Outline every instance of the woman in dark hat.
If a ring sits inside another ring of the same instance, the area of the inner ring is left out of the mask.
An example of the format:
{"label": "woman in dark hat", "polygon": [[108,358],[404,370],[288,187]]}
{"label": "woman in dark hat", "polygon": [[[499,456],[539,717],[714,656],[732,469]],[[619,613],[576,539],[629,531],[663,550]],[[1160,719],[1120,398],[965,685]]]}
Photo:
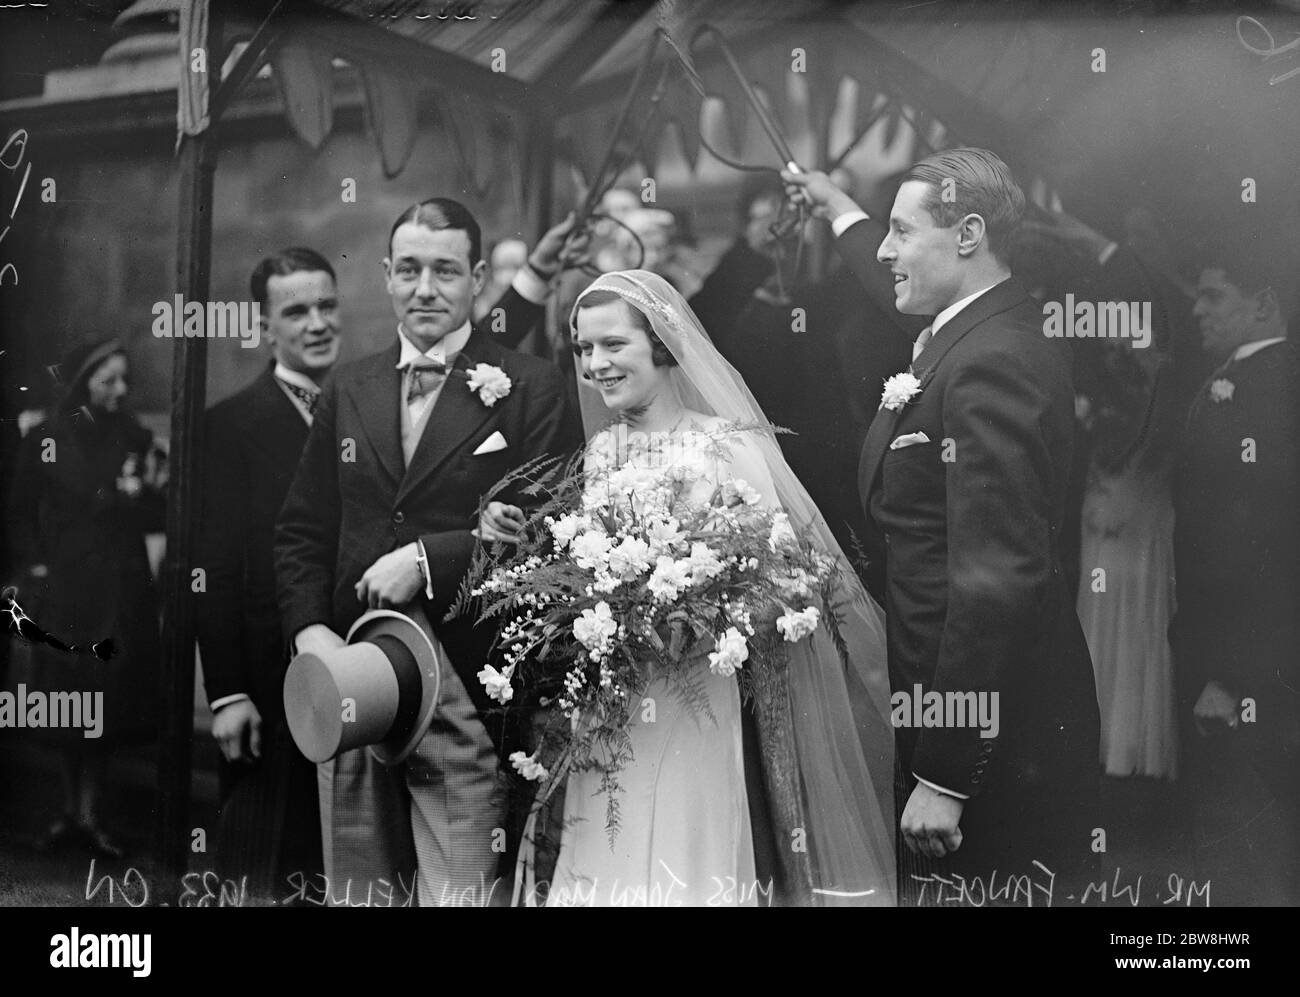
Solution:
{"label": "woman in dark hat", "polygon": [[160,644],[158,606],[144,537],[164,527],[165,456],[154,446],[152,435],[127,408],[129,369],[126,354],[116,338],[86,344],[71,351],[60,368],[66,389],[50,422],[30,430],[22,443],[8,511],[12,554],[29,579],[20,600],[38,625],[67,645],[82,649],[111,637],[116,652],[106,662],[86,653],[64,653],[48,646],[33,646],[30,691],[102,694],[102,715],[96,718],[97,733],[83,721],[83,729],[39,730],[58,746],[62,764],[63,811],[46,832],[46,845],[83,844],[108,857],[123,854],[101,825],[102,799],[110,756],[118,745],[152,739],[157,730]]}

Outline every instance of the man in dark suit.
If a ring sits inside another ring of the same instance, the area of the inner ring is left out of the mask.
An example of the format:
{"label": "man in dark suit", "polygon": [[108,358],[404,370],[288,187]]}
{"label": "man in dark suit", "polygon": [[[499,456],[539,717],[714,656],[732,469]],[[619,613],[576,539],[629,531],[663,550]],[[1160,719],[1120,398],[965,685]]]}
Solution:
{"label": "man in dark suit", "polygon": [[[431,622],[443,665],[438,710],[422,741],[403,764],[385,770],[365,751],[348,752],[335,761],[331,880],[348,880],[363,896],[378,878],[394,887],[417,866],[419,905],[490,902],[504,848],[505,796],[497,761],[510,740],[477,677],[494,633],[466,616],[444,621],[472,557],[480,497],[509,470],[544,454],[563,457],[581,442],[580,429],[558,369],[546,362],[504,349],[470,319],[473,300],[486,278],[478,224],[466,209],[451,199],[435,198],[410,207],[394,222],[384,266],[398,325],[396,342],[385,351],[338,369],[327,385],[276,532],[276,573],[285,633],[299,653],[339,647],[348,628],[367,608],[419,606]],[[525,506],[535,502],[515,486],[501,500]]]}
{"label": "man in dark suit", "polygon": [[1182,697],[1193,721],[1186,737],[1187,775],[1196,816],[1198,876],[1211,880],[1214,904],[1294,905],[1300,901],[1300,794],[1296,775],[1300,759],[1300,352],[1287,334],[1278,281],[1270,281],[1267,263],[1241,251],[1202,269],[1193,310],[1206,351],[1220,364],[1194,399],[1187,422],[1176,484],[1175,552],[1178,606],[1172,629]]}
{"label": "man in dark suit", "polygon": [[310,248],[289,248],[262,260],[251,275],[251,291],[261,310],[262,336],[271,346],[274,360],[250,385],[208,410],[202,516],[196,563],[207,573],[195,618],[205,684],[213,716],[212,733],[221,748],[221,820],[217,843],[218,869],[225,876],[248,876],[250,895],[276,899],[285,892],[286,879],[295,873],[309,877],[322,869],[315,766],[298,753],[285,727],[281,691],[286,666],[271,554],[274,524],[304,445],[320,387],[339,355],[340,329],[335,274],[328,261]]}
{"label": "man in dark suit", "polygon": [[[901,847],[900,895],[914,902],[1060,904],[1092,871],[1097,788],[1098,716],[1091,662],[1057,553],[1072,446],[1074,403],[1067,350],[1044,335],[1043,314],[1010,273],[1006,257],[1025,199],[1001,159],[983,150],[958,148],[915,164],[903,180],[879,249],[867,216],[821,174],[784,175],[821,216],[831,218],[841,254],[866,282],[878,279],[872,256],[890,268],[899,312],[936,317],[914,345],[912,370],[886,389],[863,446],[859,484],[864,504],[886,538],[886,604],[889,663],[894,694]],[[943,694],[938,710],[913,709],[913,701],[934,702],[933,693]],[[971,707],[978,701],[988,722],[974,723]]]}

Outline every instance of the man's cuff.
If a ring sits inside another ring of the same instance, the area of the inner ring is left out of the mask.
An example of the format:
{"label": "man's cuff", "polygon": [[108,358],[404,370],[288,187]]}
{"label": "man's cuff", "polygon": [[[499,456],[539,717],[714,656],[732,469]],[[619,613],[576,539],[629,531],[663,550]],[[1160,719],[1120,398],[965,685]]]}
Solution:
{"label": "man's cuff", "polygon": [[832,220],[831,225],[833,235],[837,238],[841,236],[848,228],[860,221],[868,219],[869,215],[864,211],[858,210],[843,213]]}
{"label": "man's cuff", "polygon": [[969,800],[969,795],[959,793],[948,789],[938,785],[920,777],[913,773],[918,782],[941,794],[946,795],[962,800]]}
{"label": "man's cuff", "polygon": [[522,297],[531,303],[540,305],[546,301],[550,293],[550,285],[537,274],[530,265],[526,264],[517,271],[512,283],[513,289]]}
{"label": "man's cuff", "polygon": [[418,549],[417,560],[417,565],[424,581],[424,595],[429,602],[433,602],[434,594],[431,571],[425,546],[422,539],[417,538],[416,544]]}
{"label": "man's cuff", "polygon": [[230,695],[218,698],[210,703],[210,710],[214,715],[226,706],[237,702],[251,700],[249,694],[239,693]]}
{"label": "man's cuff", "polygon": [[1098,255],[1098,264],[1104,266],[1119,248],[1119,244],[1111,240]]}

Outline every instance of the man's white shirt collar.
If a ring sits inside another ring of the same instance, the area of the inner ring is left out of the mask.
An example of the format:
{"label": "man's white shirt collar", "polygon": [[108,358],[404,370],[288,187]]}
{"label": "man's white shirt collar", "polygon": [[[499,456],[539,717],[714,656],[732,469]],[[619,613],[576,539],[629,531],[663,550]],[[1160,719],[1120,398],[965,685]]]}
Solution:
{"label": "man's white shirt collar", "polygon": [[400,353],[397,368],[401,369],[406,367],[418,357],[423,356],[446,365],[448,356],[454,356],[462,351],[471,335],[471,324],[468,319],[461,327],[445,336],[427,351],[422,352],[407,338],[399,323],[398,330]]}
{"label": "man's white shirt collar", "polygon": [[1269,339],[1259,340],[1241,345],[1235,351],[1232,357],[1232,361],[1234,362],[1243,360],[1269,346],[1286,341],[1286,337],[1274,337]]}
{"label": "man's white shirt collar", "polygon": [[954,303],[945,308],[937,314],[931,326],[931,337],[937,334],[943,325],[947,324],[953,318],[963,309],[978,297],[997,285],[1000,281],[989,285]]}
{"label": "man's white shirt collar", "polygon": [[285,382],[313,393],[320,391],[320,386],[304,374],[284,366],[281,362],[276,361],[273,372],[275,377]]}

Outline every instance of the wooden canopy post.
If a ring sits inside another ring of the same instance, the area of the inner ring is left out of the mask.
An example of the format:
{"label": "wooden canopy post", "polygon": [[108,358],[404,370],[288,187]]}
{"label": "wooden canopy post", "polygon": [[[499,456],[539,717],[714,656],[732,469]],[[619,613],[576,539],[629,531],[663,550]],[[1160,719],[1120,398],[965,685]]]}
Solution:
{"label": "wooden canopy post", "polygon": [[[207,348],[205,338],[176,337],[171,392],[170,471],[166,521],[167,552],[162,571],[162,718],[159,742],[158,796],[153,833],[154,854],[163,873],[178,877],[185,872],[191,835],[190,810],[195,656],[194,617],[191,577],[197,520],[200,509],[202,425],[206,393]],[[178,288],[185,301],[206,302],[209,294],[214,174],[216,165],[215,121],[202,134],[181,136],[178,157],[180,166],[177,270]],[[211,107],[211,75],[220,73],[222,49],[219,4],[211,5],[207,35],[202,44],[207,54],[207,69],[195,83],[205,89]],[[187,63],[180,71],[191,71]]]}

